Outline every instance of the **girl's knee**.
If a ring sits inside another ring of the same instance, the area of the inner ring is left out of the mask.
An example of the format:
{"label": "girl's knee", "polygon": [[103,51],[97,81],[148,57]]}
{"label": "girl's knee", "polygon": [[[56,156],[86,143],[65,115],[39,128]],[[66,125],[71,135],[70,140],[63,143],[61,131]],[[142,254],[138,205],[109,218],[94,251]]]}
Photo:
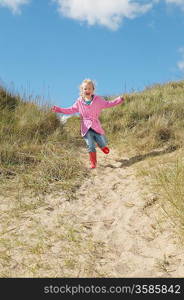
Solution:
{"label": "girl's knee", "polygon": [[96,147],[93,145],[89,146],[87,148],[88,153],[89,152],[96,152]]}

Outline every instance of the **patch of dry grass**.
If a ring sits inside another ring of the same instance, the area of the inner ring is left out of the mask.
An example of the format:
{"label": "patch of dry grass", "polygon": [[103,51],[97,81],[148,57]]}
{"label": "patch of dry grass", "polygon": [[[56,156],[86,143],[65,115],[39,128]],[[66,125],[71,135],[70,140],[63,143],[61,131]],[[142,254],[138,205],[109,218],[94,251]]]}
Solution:
{"label": "patch of dry grass", "polygon": [[57,115],[51,112],[49,107],[43,105],[40,108],[35,102],[25,102],[17,96],[16,97],[1,89],[0,92],[0,115],[1,119],[0,124],[0,139],[1,143],[0,154],[0,181],[1,183],[0,190],[9,195],[21,187],[23,191],[28,189],[34,193],[44,193],[49,192],[57,187],[59,181],[63,187],[75,185],[75,181],[84,176],[85,170],[79,159],[78,137],[71,136],[63,126]]}
{"label": "patch of dry grass", "polygon": [[[103,269],[103,261],[105,254],[109,250],[106,245],[94,240],[90,232],[82,223],[78,223],[75,215],[74,215],[64,207],[64,202],[68,200],[62,196],[47,199],[43,196],[40,198],[23,198],[22,195],[16,199],[9,199],[9,203],[1,198],[1,216],[0,251],[0,277],[72,277],[89,277],[101,277],[105,276]],[[59,204],[62,200],[63,205]]]}

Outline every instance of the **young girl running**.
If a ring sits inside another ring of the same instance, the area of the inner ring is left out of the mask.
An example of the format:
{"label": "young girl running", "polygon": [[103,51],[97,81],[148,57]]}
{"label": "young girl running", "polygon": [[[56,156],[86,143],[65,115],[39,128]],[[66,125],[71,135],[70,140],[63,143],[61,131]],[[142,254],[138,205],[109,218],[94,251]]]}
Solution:
{"label": "young girl running", "polygon": [[102,151],[106,154],[108,154],[110,150],[107,146],[107,142],[106,138],[104,134],[105,133],[100,123],[99,118],[100,113],[103,109],[115,106],[125,101],[121,96],[112,101],[107,101],[101,97],[94,94],[95,90],[95,86],[94,82],[90,79],[84,79],[80,86],[80,96],[75,103],[71,107],[67,108],[61,108],[57,106],[53,106],[51,109],[53,112],[66,114],[70,114],[79,113],[81,118],[81,134],[86,142],[88,153],[89,151],[89,156],[91,164],[91,168],[95,168],[97,163],[96,148],[96,143]]}

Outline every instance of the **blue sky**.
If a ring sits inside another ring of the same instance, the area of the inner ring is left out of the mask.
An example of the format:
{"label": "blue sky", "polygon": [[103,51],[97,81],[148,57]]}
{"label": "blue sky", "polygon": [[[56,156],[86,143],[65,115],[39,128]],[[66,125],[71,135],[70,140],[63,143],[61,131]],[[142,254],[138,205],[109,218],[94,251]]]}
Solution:
{"label": "blue sky", "polygon": [[132,1],[126,0],[0,0],[0,82],[10,89],[28,97],[41,97],[45,102],[65,107],[72,105],[79,93],[78,87],[83,79],[90,78],[96,81],[97,86],[96,93],[102,95],[116,95],[135,90],[141,90],[145,87],[157,83],[162,83],[174,80],[180,80],[184,78],[184,0],[136,0]]}

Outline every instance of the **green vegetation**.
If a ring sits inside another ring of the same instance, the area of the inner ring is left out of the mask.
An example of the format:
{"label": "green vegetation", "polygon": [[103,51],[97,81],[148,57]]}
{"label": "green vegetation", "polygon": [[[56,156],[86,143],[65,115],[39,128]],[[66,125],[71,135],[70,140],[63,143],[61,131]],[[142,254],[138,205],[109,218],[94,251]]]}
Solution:
{"label": "green vegetation", "polygon": [[184,128],[184,108],[183,104],[184,100],[184,95],[183,91],[184,87],[184,81],[179,82],[173,82],[163,85],[157,85],[147,88],[142,92],[125,95],[126,103],[125,107],[116,107],[110,110],[105,114],[103,115],[102,120],[104,127],[107,128],[110,141],[115,142],[121,145],[125,145],[131,152],[140,153],[150,151],[159,147],[183,147],[184,135],[183,126]]}
{"label": "green vegetation", "polygon": [[37,194],[47,192],[54,188],[54,183],[59,183],[64,187],[74,186],[77,178],[83,176],[85,172],[79,160],[76,159],[76,152],[78,152],[78,140],[77,136],[72,136],[64,128],[57,115],[52,113],[47,105],[39,107],[35,102],[26,102],[18,96],[15,96],[1,88],[0,91],[0,141],[1,145],[0,150],[0,174],[1,188],[3,192],[7,191],[9,196],[11,191],[18,188],[22,189],[23,191],[28,190],[36,192]]}
{"label": "green vegetation", "polygon": [[172,223],[177,235],[182,243],[184,242],[183,236],[184,230],[184,187],[183,183],[184,179],[184,167],[183,152],[180,152],[174,159],[168,160],[167,164],[163,164],[157,168],[157,172],[153,172],[152,176],[153,180],[153,184],[154,188],[158,191],[161,202],[161,206],[165,214],[170,220]]}

